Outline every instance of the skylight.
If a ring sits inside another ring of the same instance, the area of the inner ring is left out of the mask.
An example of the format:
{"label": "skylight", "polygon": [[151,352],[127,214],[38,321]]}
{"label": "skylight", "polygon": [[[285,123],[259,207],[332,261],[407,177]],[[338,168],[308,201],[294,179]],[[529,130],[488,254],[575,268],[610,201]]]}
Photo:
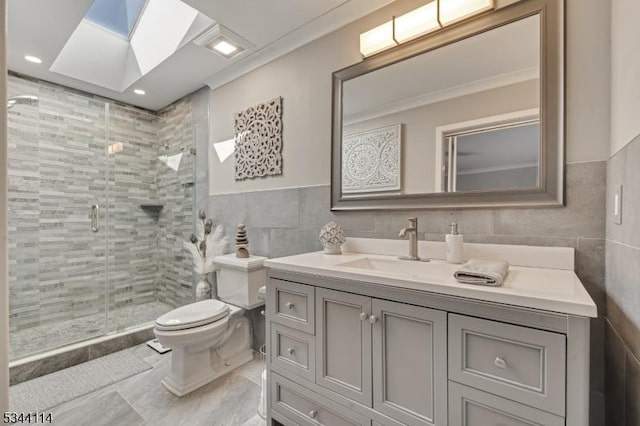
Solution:
{"label": "skylight", "polygon": [[144,7],[146,0],[94,0],[94,2],[84,17],[92,23],[116,33],[128,39]]}

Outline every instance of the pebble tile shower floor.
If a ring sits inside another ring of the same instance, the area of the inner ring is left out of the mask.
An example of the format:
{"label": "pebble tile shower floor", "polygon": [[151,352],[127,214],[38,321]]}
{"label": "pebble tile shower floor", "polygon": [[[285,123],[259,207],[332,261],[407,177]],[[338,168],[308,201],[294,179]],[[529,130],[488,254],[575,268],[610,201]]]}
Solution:
{"label": "pebble tile shower floor", "polygon": [[266,422],[257,415],[261,391],[260,383],[263,364],[258,357],[253,361],[243,366],[182,398],[175,397],[162,386],[161,381],[170,371],[170,353],[161,355],[143,344],[124,351],[151,365],[151,369],[99,389],[80,397],[47,410],[52,413],[53,425],[67,426],[120,426],[152,425],[227,426],[266,426]]}
{"label": "pebble tile shower floor", "polygon": [[[47,350],[60,347],[93,337],[102,336],[105,325],[105,314],[103,313],[50,324],[45,324],[10,333],[10,358],[15,359]],[[112,310],[109,314],[109,327],[111,331],[119,331],[127,326],[136,326],[154,321],[161,315],[175,308],[160,302],[149,302],[149,303],[134,305]]]}

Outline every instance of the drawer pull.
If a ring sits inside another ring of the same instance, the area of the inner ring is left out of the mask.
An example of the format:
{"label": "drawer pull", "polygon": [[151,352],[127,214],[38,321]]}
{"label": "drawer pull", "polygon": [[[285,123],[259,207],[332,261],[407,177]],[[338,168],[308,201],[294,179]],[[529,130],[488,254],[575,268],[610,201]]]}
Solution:
{"label": "drawer pull", "polygon": [[376,316],[372,315],[369,318],[370,325],[371,324],[375,324],[378,320],[378,318]]}
{"label": "drawer pull", "polygon": [[317,416],[317,411],[315,410],[313,410],[309,412],[309,417],[312,418],[316,418]]}
{"label": "drawer pull", "polygon": [[359,317],[361,321],[366,321],[369,317],[370,316],[366,313],[362,312]]}
{"label": "drawer pull", "polygon": [[494,362],[495,366],[502,369],[506,369],[508,365],[507,364],[505,360],[500,357],[497,357]]}
{"label": "drawer pull", "polygon": [[289,348],[288,347],[287,352],[289,355],[293,355],[295,352],[295,348]]}
{"label": "drawer pull", "polygon": [[288,303],[287,301],[286,306],[289,310],[291,310],[295,309],[295,305],[293,303],[289,302]]}

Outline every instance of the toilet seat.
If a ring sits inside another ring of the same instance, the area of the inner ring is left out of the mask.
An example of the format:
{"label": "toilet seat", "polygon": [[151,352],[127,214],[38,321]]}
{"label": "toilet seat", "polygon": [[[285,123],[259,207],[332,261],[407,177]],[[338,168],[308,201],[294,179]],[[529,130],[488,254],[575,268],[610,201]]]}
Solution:
{"label": "toilet seat", "polygon": [[209,299],[178,308],[159,317],[156,321],[156,329],[166,331],[182,330],[206,325],[217,321],[228,316],[230,310],[227,304],[218,300]]}

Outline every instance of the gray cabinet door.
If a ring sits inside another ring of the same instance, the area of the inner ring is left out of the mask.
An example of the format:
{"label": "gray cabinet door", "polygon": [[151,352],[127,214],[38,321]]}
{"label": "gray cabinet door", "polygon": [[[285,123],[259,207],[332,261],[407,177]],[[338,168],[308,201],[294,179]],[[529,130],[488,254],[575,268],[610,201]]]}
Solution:
{"label": "gray cabinet door", "polygon": [[373,406],[375,410],[410,426],[447,425],[447,345],[446,341],[447,325],[446,312],[376,299],[372,300],[373,335]]}
{"label": "gray cabinet door", "polygon": [[340,394],[370,407],[372,403],[371,396],[371,325],[368,320],[371,313],[371,298],[363,296],[320,288],[316,288],[316,383]]}

